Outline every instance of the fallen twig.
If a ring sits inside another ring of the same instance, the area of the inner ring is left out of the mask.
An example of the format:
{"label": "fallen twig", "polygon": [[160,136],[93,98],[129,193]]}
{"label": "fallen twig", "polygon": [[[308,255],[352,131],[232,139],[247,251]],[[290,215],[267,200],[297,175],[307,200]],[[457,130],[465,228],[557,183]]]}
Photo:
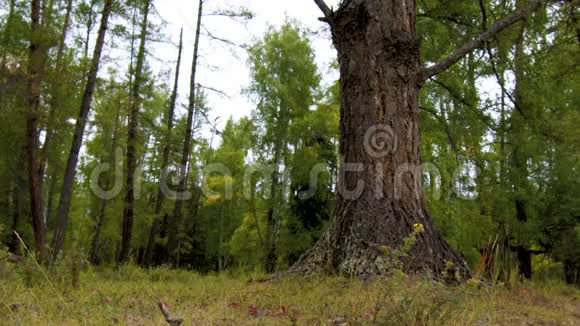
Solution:
{"label": "fallen twig", "polygon": [[165,319],[170,325],[174,326],[178,326],[182,324],[183,323],[183,319],[174,317],[170,314],[165,303],[159,302],[158,305],[165,318]]}

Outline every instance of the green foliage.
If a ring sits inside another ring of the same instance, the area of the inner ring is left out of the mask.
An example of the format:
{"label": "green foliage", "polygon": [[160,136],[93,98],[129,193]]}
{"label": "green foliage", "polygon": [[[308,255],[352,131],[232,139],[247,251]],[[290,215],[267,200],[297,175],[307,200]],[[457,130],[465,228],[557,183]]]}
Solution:
{"label": "green foliage", "polygon": [[[577,108],[580,91],[578,23],[572,1],[551,4],[499,34],[445,72],[424,83],[419,97],[422,161],[426,163],[424,183],[429,211],[445,239],[477,270],[486,262],[485,249],[500,239],[493,252],[493,280],[509,285],[517,268],[517,247],[529,251],[540,279],[580,274],[580,183],[577,177],[580,166],[580,113]],[[336,81],[324,89],[315,59],[312,34],[290,20],[277,27],[271,26],[247,51],[251,83],[244,93],[257,104],[248,118],[210,121],[209,97],[200,85],[197,90],[196,112],[187,188],[193,196],[183,205],[178,266],[205,272],[220,270],[260,271],[273,243],[279,271],[289,266],[318,240],[329,221],[334,205],[339,167],[340,84]],[[92,172],[106,164],[120,169],[103,171],[97,182],[104,188],[113,189],[118,182],[123,190],[124,152],[117,156],[115,148],[126,149],[127,121],[135,66],[121,71],[115,62],[121,53],[130,55],[134,64],[143,0],[115,1],[105,56],[109,57],[108,72],[100,71],[74,186],[65,253],[54,268],[64,276],[54,282],[68,284],[73,262],[87,259],[96,264],[110,267],[116,260],[121,239],[122,194],[105,200],[91,190]],[[44,54],[38,124],[39,153],[49,139],[42,189],[49,239],[55,226],[55,216],[74,127],[103,0],[74,1],[69,29],[64,39],[65,1],[42,1],[55,6],[45,18],[40,41]],[[0,4],[0,140],[0,236],[2,246],[22,255],[23,248],[13,240],[14,229],[29,246],[33,240],[25,162],[25,97],[30,30],[30,2],[6,0]],[[166,131],[169,92],[167,73],[158,74],[145,63],[136,136],[136,155],[141,168],[139,194],[136,199],[132,258],[135,263],[156,265],[163,262],[167,222],[174,214],[174,199],[163,200],[160,215],[155,210],[164,146],[169,145],[169,166],[179,165],[186,132],[186,120],[178,103],[171,143],[167,144]],[[498,19],[512,13],[523,1],[459,1],[450,6],[447,0],[417,1],[421,61],[428,65],[443,59]],[[426,324],[453,317],[446,312],[457,309],[445,292],[414,301],[403,295],[388,302],[394,319],[376,319],[385,323]],[[124,266],[118,271],[109,271],[108,280],[120,281],[127,277],[150,278],[157,282],[187,280],[187,275],[165,277],[166,269],[143,271]],[[20,267],[30,286],[44,282],[28,257]],[[244,20],[254,17],[247,8],[217,10],[212,14]],[[389,250],[397,267],[412,242],[408,237],[403,248]],[[421,313],[419,308],[431,299],[442,311]],[[163,39],[160,26],[150,23],[151,40]],[[409,280],[395,277],[389,291]],[[419,293],[439,290],[435,288],[414,288]],[[308,196],[313,179],[318,184],[315,192]],[[273,173],[262,172],[274,163],[278,165]],[[215,165],[225,168],[218,172],[208,170]],[[0,271],[13,269],[0,262]],[[173,178],[168,187],[176,189]],[[204,130],[212,128],[209,138]]]}

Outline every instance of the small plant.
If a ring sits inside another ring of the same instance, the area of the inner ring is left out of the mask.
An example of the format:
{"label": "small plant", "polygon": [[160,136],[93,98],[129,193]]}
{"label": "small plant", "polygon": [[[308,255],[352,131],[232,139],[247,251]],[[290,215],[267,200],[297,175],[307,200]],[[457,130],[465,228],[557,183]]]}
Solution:
{"label": "small plant", "polygon": [[388,271],[392,271],[396,273],[400,272],[402,273],[403,266],[402,262],[402,258],[406,257],[411,249],[415,244],[417,240],[417,236],[425,230],[424,225],[420,224],[414,224],[413,228],[413,232],[403,239],[403,243],[399,249],[393,249],[387,246],[381,246],[380,248],[383,253],[387,258],[387,260],[385,263],[385,269]]}

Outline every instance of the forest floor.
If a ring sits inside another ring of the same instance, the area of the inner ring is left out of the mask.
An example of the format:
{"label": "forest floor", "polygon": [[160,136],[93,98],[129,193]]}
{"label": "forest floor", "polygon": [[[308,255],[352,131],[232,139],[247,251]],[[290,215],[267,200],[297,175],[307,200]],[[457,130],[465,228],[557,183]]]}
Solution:
{"label": "forest floor", "polygon": [[400,275],[387,281],[368,282],[338,278],[287,279],[274,282],[256,282],[249,276],[236,276],[226,275],[202,276],[191,272],[162,269],[143,270],[133,267],[125,267],[118,270],[109,269],[97,272],[92,269],[81,273],[78,289],[73,289],[65,272],[61,278],[49,277],[41,273],[0,275],[0,325],[167,325],[158,306],[159,301],[165,303],[171,315],[184,319],[184,325],[493,325],[580,325],[580,290],[557,284],[521,284],[514,288],[484,286],[473,281],[458,287],[448,287],[429,281],[408,278]]}

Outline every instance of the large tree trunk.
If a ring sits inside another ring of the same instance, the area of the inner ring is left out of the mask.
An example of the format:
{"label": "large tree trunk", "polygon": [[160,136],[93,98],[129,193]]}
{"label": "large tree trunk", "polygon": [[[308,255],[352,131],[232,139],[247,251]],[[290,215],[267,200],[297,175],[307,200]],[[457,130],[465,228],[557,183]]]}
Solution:
{"label": "large tree trunk", "polygon": [[[203,0],[199,0],[197,23],[193,57],[192,70],[190,81],[190,91],[188,107],[188,112],[185,137],[179,174],[179,181],[177,191],[181,194],[185,192],[187,183],[187,173],[192,140],[193,122],[195,114],[196,88],[196,75],[200,36],[201,28],[201,23],[203,11]],[[168,225],[168,234],[167,251],[171,260],[174,261],[177,256],[177,250],[179,246],[180,230],[183,199],[177,198],[175,204],[174,213]]]}
{"label": "large tree trunk", "polygon": [[26,95],[26,105],[28,109],[26,117],[26,148],[28,168],[28,182],[30,197],[32,221],[34,232],[36,248],[36,252],[41,259],[43,258],[46,228],[42,211],[42,204],[40,182],[38,174],[38,124],[40,100],[40,76],[43,64],[43,57],[42,40],[40,20],[40,11],[41,5],[39,0],[33,0],[31,3],[31,38],[29,50],[29,56]]}
{"label": "large tree trunk", "polygon": [[103,8],[101,21],[93,56],[90,70],[88,75],[79,113],[76,121],[71,148],[67,161],[56,217],[56,223],[52,245],[52,259],[54,260],[58,255],[64,243],[66,229],[68,222],[68,215],[70,207],[70,202],[75,175],[79,152],[81,147],[84,131],[91,105],[99,68],[101,56],[104,44],[110,14],[112,8],[113,0],[106,0]]}
{"label": "large tree trunk", "polygon": [[141,25],[140,43],[135,70],[135,78],[132,87],[132,95],[129,120],[126,158],[127,156],[126,187],[125,205],[123,214],[122,229],[122,241],[119,259],[119,264],[128,261],[131,249],[132,233],[134,218],[134,178],[137,165],[136,148],[138,120],[139,109],[141,104],[140,97],[141,88],[143,81],[143,67],[145,59],[145,46],[147,34],[148,21],[148,17],[150,9],[150,1],[146,0],[144,4],[143,12],[144,16]]}
{"label": "large tree trunk", "polygon": [[[471,275],[464,259],[449,246],[435,228],[426,209],[422,184],[419,151],[418,102],[417,94],[420,81],[419,48],[415,32],[416,10],[414,0],[351,0],[344,3],[329,19],[334,44],[338,51],[341,91],[340,155],[342,160],[336,205],[332,222],[326,233],[318,242],[290,271],[299,273],[328,272],[351,276],[359,276],[385,274],[387,267],[384,247],[395,249],[401,247],[404,238],[413,232],[415,224],[422,224],[425,230],[418,235],[416,243],[402,262],[406,273],[429,272],[440,278],[445,271],[458,272],[462,278]],[[360,196],[352,193],[360,184],[365,184]],[[348,164],[360,164],[357,173]]]}

